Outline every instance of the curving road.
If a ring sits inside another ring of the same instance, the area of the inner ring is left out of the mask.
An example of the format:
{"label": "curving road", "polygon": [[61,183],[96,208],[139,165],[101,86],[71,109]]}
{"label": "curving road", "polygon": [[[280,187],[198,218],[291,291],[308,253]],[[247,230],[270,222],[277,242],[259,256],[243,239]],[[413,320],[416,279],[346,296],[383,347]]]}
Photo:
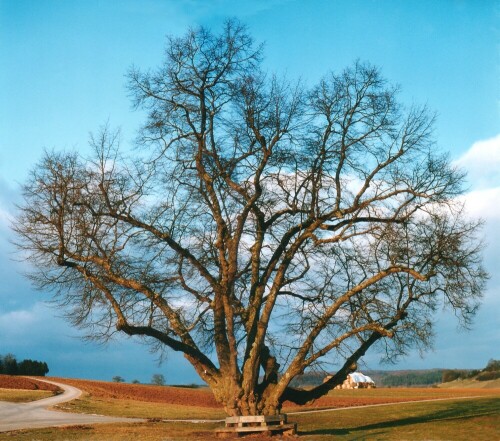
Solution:
{"label": "curving road", "polygon": [[79,424],[111,423],[118,422],[141,422],[146,421],[142,419],[111,417],[94,415],[70,413],[46,409],[49,407],[78,398],[83,392],[75,387],[50,381],[42,380],[48,383],[55,384],[64,391],[62,394],[47,398],[27,403],[20,403],[0,402],[0,432],[32,428],[39,428],[57,426],[63,426]]}

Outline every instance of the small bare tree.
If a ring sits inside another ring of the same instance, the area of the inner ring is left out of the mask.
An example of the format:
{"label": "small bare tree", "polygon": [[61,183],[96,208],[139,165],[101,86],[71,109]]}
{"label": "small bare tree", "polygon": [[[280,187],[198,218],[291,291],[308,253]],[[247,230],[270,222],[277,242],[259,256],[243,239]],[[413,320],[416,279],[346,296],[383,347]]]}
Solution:
{"label": "small bare tree", "polygon": [[[447,158],[436,152],[432,137],[433,119],[425,108],[406,108],[397,102],[397,90],[386,83],[376,68],[359,62],[339,74],[329,74],[311,89],[266,75],[260,70],[261,54],[242,25],[231,20],[217,36],[202,27],[168,41],[164,64],[155,72],[129,71],[130,90],[137,107],[148,110],[147,120],[140,133],[134,159],[122,157],[118,148],[119,135],[106,128],[90,140],[96,154],[86,160],[73,153],[49,152],[34,169],[24,188],[24,201],[15,224],[19,245],[36,269],[31,277],[41,289],[51,288],[75,325],[89,327],[93,337],[109,338],[116,330],[183,353],[230,415],[276,414],[285,400],[301,404],[317,399],[339,384],[373,345],[390,360],[415,347],[425,349],[432,340],[432,312],[445,303],[467,325],[475,312],[487,276],[481,266],[480,243],[477,238],[479,222],[467,219],[457,198],[462,192],[463,173],[451,167]],[[325,360],[341,367],[328,381],[308,391],[292,388],[293,378]]]}
{"label": "small bare tree", "polygon": [[151,382],[154,385],[163,386],[167,383],[163,374],[154,374],[152,377]]}

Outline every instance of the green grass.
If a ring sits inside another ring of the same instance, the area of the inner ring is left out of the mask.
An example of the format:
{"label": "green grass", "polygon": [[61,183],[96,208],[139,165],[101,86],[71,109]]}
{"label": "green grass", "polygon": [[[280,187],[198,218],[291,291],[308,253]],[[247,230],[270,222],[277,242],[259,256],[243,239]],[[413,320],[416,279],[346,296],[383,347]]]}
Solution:
{"label": "green grass", "polygon": [[29,390],[7,389],[0,389],[0,401],[6,401],[20,403],[33,401],[49,397],[54,395],[51,391],[39,390]]}
{"label": "green grass", "polygon": [[[383,406],[364,409],[345,409],[331,412],[297,415],[293,415],[288,419],[298,422],[299,433],[302,439],[309,441],[324,441],[328,440],[343,441],[379,440],[398,441],[408,440],[415,441],[431,440],[476,441],[500,439],[500,397],[485,397],[485,398]],[[74,426],[66,428],[52,428],[20,431],[8,433],[0,433],[0,441],[80,441],[124,441],[128,440],[161,441],[215,440],[214,431],[220,424],[163,423],[158,421],[138,424],[110,424],[90,426]],[[265,439],[252,437],[248,440]],[[193,413],[192,418],[199,417]]]}
{"label": "green grass", "polygon": [[471,399],[374,407],[364,409],[341,410],[330,413],[323,413],[293,416],[299,425],[299,433],[309,440],[398,440],[451,440],[455,441],[488,440],[500,439],[500,398]]}

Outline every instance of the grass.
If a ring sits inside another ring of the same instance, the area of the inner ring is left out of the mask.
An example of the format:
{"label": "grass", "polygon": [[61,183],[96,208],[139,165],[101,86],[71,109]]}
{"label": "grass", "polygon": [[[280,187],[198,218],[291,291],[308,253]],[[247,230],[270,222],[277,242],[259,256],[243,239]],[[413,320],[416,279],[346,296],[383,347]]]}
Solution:
{"label": "grass", "polygon": [[83,425],[58,428],[39,429],[0,433],[0,441],[123,441],[214,441],[214,431],[219,425],[214,424],[192,425],[151,422],[149,423],[125,424],[103,424],[92,426]]}
{"label": "grass", "polygon": [[[85,393],[81,398],[56,406],[60,410],[72,412],[112,416],[160,419],[222,419],[226,416],[221,408],[217,408],[150,402],[119,398],[107,398]],[[499,393],[495,391],[479,391],[469,390],[465,391],[433,389],[397,389],[334,390],[330,395],[336,399],[337,406],[354,406],[362,402],[366,404],[384,402],[397,399],[411,400],[439,398],[451,398],[459,396],[482,394],[489,395]],[[284,407],[284,412],[301,411],[306,409],[295,406]],[[332,407],[322,405],[317,408]]]}
{"label": "grass", "polygon": [[[446,398],[451,400],[420,403],[398,404],[360,409],[339,409],[331,412],[291,415],[288,419],[298,423],[299,433],[305,441],[344,440],[447,440],[460,441],[500,439],[500,395],[498,390],[406,389],[392,389],[342,390],[332,391],[331,396],[337,398],[339,403],[355,405],[359,402],[374,403],[398,399],[403,400]],[[61,428],[37,429],[0,433],[0,441],[15,439],[21,441],[124,441],[128,440],[161,441],[215,440],[214,431],[222,423],[205,423],[163,422],[162,419],[224,419],[223,410],[207,407],[179,405],[112,398],[105,398],[85,393],[81,398],[59,405],[60,410],[107,415],[145,418],[151,420],[145,423],[80,425]],[[50,395],[48,391],[10,391],[3,389],[0,393],[27,394],[38,397]],[[466,395],[470,396],[481,395],[482,398],[454,399]],[[249,437],[250,441],[264,438]],[[295,408],[289,407],[284,410],[290,412]]]}
{"label": "grass", "polygon": [[87,393],[81,398],[55,406],[55,409],[73,412],[114,416],[158,419],[190,419],[194,418],[203,419],[221,419],[225,418],[225,414],[222,409],[216,409],[207,407],[187,406],[162,403],[153,403],[149,402],[120,399],[91,397]]}
{"label": "grass", "polygon": [[51,391],[41,390],[30,390],[8,389],[0,389],[0,401],[6,401],[20,403],[28,402],[37,400],[49,397],[54,395]]}
{"label": "grass", "polygon": [[[291,416],[290,420],[298,422],[299,433],[304,440],[311,441],[383,440],[394,441],[410,440],[414,441],[431,440],[476,441],[500,439],[500,396],[493,397],[383,406],[364,409],[343,409],[331,412],[296,415]],[[89,441],[124,441],[128,440],[161,441],[215,440],[214,431],[220,424],[213,423],[193,424],[152,421],[147,423],[131,424],[106,424],[91,426],[72,426],[64,428],[52,428],[0,433],[0,441]],[[201,418],[197,410],[193,409],[190,418]],[[264,439],[252,437],[249,440]],[[164,407],[155,403],[154,406]]]}
{"label": "grass", "polygon": [[[313,403],[312,407],[318,408],[349,407],[365,404],[379,404],[391,402],[410,401],[453,398],[479,396],[498,396],[499,390],[467,389],[451,389],[429,388],[380,388],[376,389],[338,390],[331,391],[328,396]],[[284,407],[284,412],[301,411],[307,409],[293,405],[289,405]]]}
{"label": "grass", "polygon": [[485,398],[385,406],[366,409],[341,410],[329,413],[294,415],[294,419],[299,423],[299,432],[305,439],[313,441],[336,439],[334,440],[449,440],[460,441],[500,439],[500,398]]}

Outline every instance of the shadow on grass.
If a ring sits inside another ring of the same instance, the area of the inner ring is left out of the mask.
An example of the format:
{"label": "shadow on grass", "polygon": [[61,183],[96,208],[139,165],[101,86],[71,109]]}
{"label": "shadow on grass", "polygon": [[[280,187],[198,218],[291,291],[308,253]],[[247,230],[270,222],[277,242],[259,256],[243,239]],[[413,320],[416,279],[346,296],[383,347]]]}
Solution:
{"label": "shadow on grass", "polygon": [[299,435],[354,435],[357,431],[382,430],[381,432],[371,433],[370,435],[381,435],[384,433],[383,429],[392,429],[411,425],[429,423],[440,421],[460,420],[465,421],[469,419],[484,416],[491,415],[499,413],[498,399],[489,399],[478,401],[468,401],[450,403],[445,409],[431,411],[426,414],[397,419],[393,419],[370,424],[346,428],[323,428],[306,431],[299,431]]}

